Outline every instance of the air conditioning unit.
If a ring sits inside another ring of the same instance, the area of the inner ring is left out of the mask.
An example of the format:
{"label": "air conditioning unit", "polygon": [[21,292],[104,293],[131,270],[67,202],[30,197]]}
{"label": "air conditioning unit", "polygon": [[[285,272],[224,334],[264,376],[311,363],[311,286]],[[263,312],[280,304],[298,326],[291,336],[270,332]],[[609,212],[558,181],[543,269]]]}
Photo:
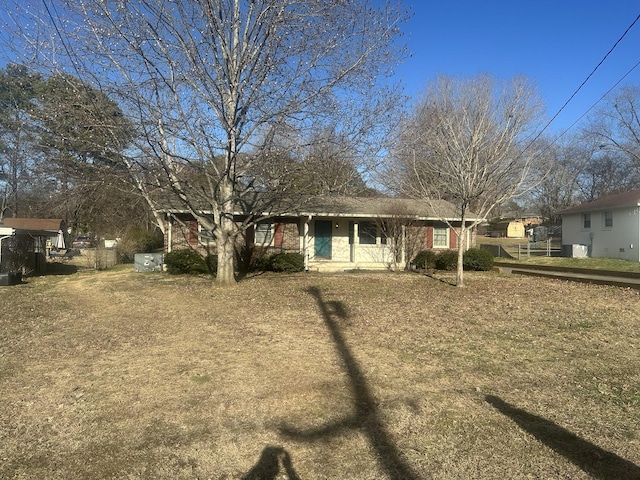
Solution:
{"label": "air conditioning unit", "polygon": [[144,272],[163,271],[163,261],[164,255],[161,253],[141,253],[134,255],[134,267],[136,272]]}
{"label": "air conditioning unit", "polygon": [[581,244],[566,244],[562,246],[562,256],[572,258],[588,258],[588,246]]}

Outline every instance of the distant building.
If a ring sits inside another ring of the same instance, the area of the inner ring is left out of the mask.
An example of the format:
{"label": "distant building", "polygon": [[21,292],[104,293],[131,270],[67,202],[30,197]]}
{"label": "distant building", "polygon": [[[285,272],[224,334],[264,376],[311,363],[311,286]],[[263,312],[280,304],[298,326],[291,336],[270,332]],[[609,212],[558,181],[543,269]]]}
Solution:
{"label": "distant building", "polygon": [[496,237],[517,238],[525,238],[525,227],[523,223],[519,220],[504,220],[497,223],[494,228],[492,232],[492,236]]}
{"label": "distant building", "polygon": [[582,249],[576,247],[583,246],[589,257],[615,258],[636,261],[640,261],[640,189],[624,193],[605,197],[557,212],[562,218],[562,244],[567,256],[571,256],[571,253]]}
{"label": "distant building", "polygon": [[58,237],[64,229],[64,222],[60,219],[14,218],[6,217],[0,224],[0,273],[17,272],[27,275],[32,273],[41,274],[46,271],[46,257],[49,245],[55,245]]}

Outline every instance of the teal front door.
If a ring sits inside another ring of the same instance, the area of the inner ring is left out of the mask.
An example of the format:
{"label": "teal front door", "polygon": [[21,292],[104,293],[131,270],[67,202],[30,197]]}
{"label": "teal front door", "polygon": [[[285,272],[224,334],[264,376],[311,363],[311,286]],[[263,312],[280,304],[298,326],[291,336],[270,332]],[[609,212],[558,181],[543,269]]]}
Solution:
{"label": "teal front door", "polygon": [[330,221],[315,221],[315,257],[331,258],[332,244],[332,231],[333,223]]}

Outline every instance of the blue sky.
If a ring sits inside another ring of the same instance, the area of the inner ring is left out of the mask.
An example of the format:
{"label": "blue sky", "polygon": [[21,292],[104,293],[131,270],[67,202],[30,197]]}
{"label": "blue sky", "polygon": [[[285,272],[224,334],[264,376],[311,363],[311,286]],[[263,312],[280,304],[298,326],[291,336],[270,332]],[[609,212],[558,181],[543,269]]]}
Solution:
{"label": "blue sky", "polygon": [[[405,27],[404,40],[413,54],[396,71],[396,78],[404,83],[407,94],[414,98],[423,91],[428,81],[440,73],[465,77],[487,72],[505,80],[521,73],[536,82],[540,94],[547,106],[548,120],[552,117],[572,95],[640,13],[640,2],[633,0],[540,0],[534,1],[502,0],[405,0],[404,4],[413,11],[413,17]],[[548,129],[553,132],[560,132],[569,127],[640,61],[640,20],[612,53]],[[622,83],[640,85],[640,65]]]}
{"label": "blue sky", "polygon": [[[640,13],[640,2],[636,0],[431,0],[403,0],[414,16],[405,27],[403,41],[407,43],[412,56],[396,69],[396,79],[403,83],[409,96],[416,99],[428,83],[439,73],[458,76],[473,76],[479,73],[488,73],[504,80],[522,73],[536,82],[540,95],[546,104],[548,120],[555,115]],[[640,20],[632,29],[550,127],[549,131],[560,132],[569,127],[640,61]],[[640,85],[640,65],[622,83]]]}

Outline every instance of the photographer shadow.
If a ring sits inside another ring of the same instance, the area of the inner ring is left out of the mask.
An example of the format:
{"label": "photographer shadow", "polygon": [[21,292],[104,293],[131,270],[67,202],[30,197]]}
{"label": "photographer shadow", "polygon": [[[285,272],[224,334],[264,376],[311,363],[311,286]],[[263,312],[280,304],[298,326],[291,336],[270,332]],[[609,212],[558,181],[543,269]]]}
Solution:
{"label": "photographer shadow", "polygon": [[291,457],[287,451],[281,447],[267,446],[262,451],[259,461],[246,475],[242,477],[242,480],[276,480],[280,473],[286,473],[288,480],[300,480],[293,466]]}

